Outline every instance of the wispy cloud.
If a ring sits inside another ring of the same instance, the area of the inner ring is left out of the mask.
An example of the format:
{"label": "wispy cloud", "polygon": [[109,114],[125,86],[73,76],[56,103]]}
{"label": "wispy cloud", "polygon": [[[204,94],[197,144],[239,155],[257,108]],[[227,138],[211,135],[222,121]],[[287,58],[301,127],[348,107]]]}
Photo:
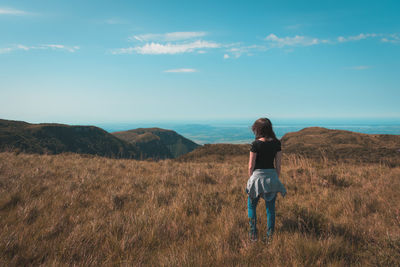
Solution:
{"label": "wispy cloud", "polygon": [[29,13],[25,11],[12,8],[8,8],[0,7],[0,15],[25,15]]}
{"label": "wispy cloud", "polygon": [[148,43],[142,46],[123,48],[117,49],[112,51],[112,54],[131,54],[135,52],[139,54],[150,54],[154,55],[165,54],[178,54],[192,52],[202,49],[217,48],[221,46],[220,44],[213,42],[199,40],[193,42],[177,44],[169,43],[165,44],[157,43]]}
{"label": "wispy cloud", "polygon": [[400,36],[397,34],[390,34],[386,36],[381,38],[381,41],[387,43],[400,43]]}
{"label": "wispy cloud", "polygon": [[206,50],[212,48],[217,48],[221,47],[221,44],[212,41],[208,41],[197,39],[206,35],[206,32],[200,31],[196,32],[172,32],[160,34],[155,34],[151,33],[147,34],[135,35],[129,38],[130,40],[135,41],[144,42],[144,44],[111,50],[111,53],[115,55],[120,54],[131,54],[135,53],[140,54],[156,55],[167,54],[178,54],[196,52],[200,54],[206,53]]}
{"label": "wispy cloud", "polygon": [[372,68],[372,66],[364,65],[358,65],[360,66],[356,66],[348,67],[348,69],[357,70],[364,70]]}
{"label": "wispy cloud", "polygon": [[128,23],[124,20],[117,18],[110,18],[103,21],[105,22],[103,23],[113,25],[125,24]]}
{"label": "wispy cloud", "polygon": [[[231,57],[229,55],[233,56],[234,58],[238,58],[244,54],[248,55],[249,56],[253,55],[254,52],[259,51],[266,51],[268,48],[263,45],[254,45],[244,46],[240,44],[232,44],[226,46],[231,47],[225,51],[227,52],[229,57]],[[224,58],[226,58],[225,55]]]}
{"label": "wispy cloud", "polygon": [[400,38],[399,34],[395,33],[388,34],[378,33],[360,33],[360,34],[352,36],[346,36],[348,37],[340,36],[336,40],[340,43],[349,42],[362,41],[360,40],[379,38],[381,42],[388,43],[400,43]]}
{"label": "wispy cloud", "polygon": [[49,48],[53,50],[64,50],[70,52],[74,52],[80,49],[80,47],[78,46],[68,46],[57,44],[47,44],[45,45],[41,45],[42,48]]}
{"label": "wispy cloud", "polygon": [[4,48],[0,48],[0,54],[4,54],[12,52],[13,49],[8,47]]}
{"label": "wispy cloud", "polygon": [[369,33],[363,34],[365,33],[361,33],[359,34],[354,36],[350,36],[346,37],[340,36],[337,38],[337,41],[342,43],[343,42],[356,41],[363,40],[365,39],[378,37],[378,34],[373,33]]}
{"label": "wispy cloud", "polygon": [[286,47],[312,46],[316,45],[325,44],[329,44],[333,45],[341,43],[362,41],[367,39],[380,38],[380,42],[400,43],[400,36],[397,34],[367,33],[361,33],[357,35],[345,36],[339,36],[332,39],[325,39],[321,38],[304,36],[300,35],[280,37],[273,33],[272,33],[267,36],[264,39],[270,48],[275,47],[281,48]]}
{"label": "wispy cloud", "polygon": [[304,36],[298,35],[296,35],[292,37],[279,37],[271,32],[264,40],[272,47],[276,47],[295,46],[310,46],[319,44],[324,43],[328,43],[329,41],[325,39],[322,39]]}
{"label": "wispy cloud", "polygon": [[190,73],[197,72],[197,70],[196,69],[188,68],[181,68],[177,69],[174,69],[166,70],[163,72],[170,73]]}
{"label": "wispy cloud", "polygon": [[[275,48],[280,48],[287,52],[292,52],[297,47],[302,47],[315,46],[325,44],[334,45],[342,43],[359,41],[371,38],[380,38],[380,42],[395,43],[400,43],[400,36],[397,34],[365,33],[361,33],[357,35],[332,37],[328,38],[324,38],[301,35],[287,36],[278,36],[277,34],[271,33],[265,37],[262,43],[247,45],[240,42],[234,43],[221,43],[213,41],[209,41],[198,39],[207,35],[207,33],[202,31],[194,31],[192,32],[172,32],[161,34],[147,34],[135,35],[129,38],[137,43],[136,45],[123,48],[114,49],[110,51],[113,55],[124,54],[163,55],[164,54],[175,55],[173,54],[194,53],[203,54],[212,49],[219,49],[222,54],[224,59],[233,58],[238,58],[244,55],[251,56],[263,51]],[[298,25],[292,25],[293,30]]]}
{"label": "wispy cloud", "polygon": [[4,54],[9,53],[20,50],[24,51],[35,50],[55,50],[71,52],[72,53],[80,49],[80,47],[78,46],[67,46],[59,44],[46,44],[34,46],[28,46],[19,44],[10,47],[0,48],[0,54]]}
{"label": "wispy cloud", "polygon": [[169,42],[187,40],[202,37],[206,35],[206,32],[169,32],[171,33],[157,34],[153,34],[151,33],[147,34],[135,35],[129,38],[132,40],[135,40],[143,42],[155,41],[160,42]]}
{"label": "wispy cloud", "polygon": [[293,25],[288,25],[284,27],[285,29],[290,30],[296,30],[302,27],[302,24],[291,24]]}

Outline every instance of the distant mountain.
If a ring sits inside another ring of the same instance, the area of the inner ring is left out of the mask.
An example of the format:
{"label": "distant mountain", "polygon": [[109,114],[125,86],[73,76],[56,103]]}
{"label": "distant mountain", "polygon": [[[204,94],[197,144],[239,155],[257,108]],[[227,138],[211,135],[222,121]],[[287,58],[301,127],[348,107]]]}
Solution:
{"label": "distant mountain", "polygon": [[[72,126],[60,124],[32,124],[20,121],[0,120],[0,151],[10,151],[46,154],[56,154],[66,152],[97,155],[114,158],[155,159],[175,158],[179,161],[197,161],[204,162],[217,161],[221,162],[234,159],[242,161],[244,156],[248,157],[249,145],[221,144],[208,144],[201,146],[182,136],[173,131],[157,128],[141,128],[127,131],[117,132],[111,134],[98,127],[90,126]],[[294,154],[316,159],[340,160],[362,162],[383,162],[395,165],[400,165],[400,135],[372,134],[365,134],[341,130],[334,130],[317,127],[309,127],[296,132],[287,133],[281,138],[283,154]]]}
{"label": "distant mountain", "polygon": [[20,121],[0,120],[0,151],[13,151],[30,153],[49,154],[56,154],[66,152],[97,155],[114,158],[140,158],[140,152],[138,148],[119,139],[100,128],[92,126],[72,126],[60,124],[32,124]]}
{"label": "distant mountain", "polygon": [[175,158],[187,153],[199,147],[199,145],[188,139],[176,133],[175,131],[158,128],[139,128],[137,129],[131,130],[111,133],[115,136],[125,141],[138,147],[141,152],[147,157],[158,158]]}
{"label": "distant mountain", "polygon": [[288,133],[283,136],[281,140],[284,153],[302,155],[311,158],[321,158],[324,156],[330,160],[353,160],[365,162],[388,162],[399,161],[400,157],[400,135],[374,134],[365,134],[341,130],[334,130],[317,127],[309,127],[296,132]]}

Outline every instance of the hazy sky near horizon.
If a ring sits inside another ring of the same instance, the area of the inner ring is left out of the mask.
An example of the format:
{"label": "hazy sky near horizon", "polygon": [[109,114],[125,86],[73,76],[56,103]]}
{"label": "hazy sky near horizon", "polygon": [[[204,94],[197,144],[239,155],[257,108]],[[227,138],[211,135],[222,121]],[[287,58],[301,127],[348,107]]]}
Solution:
{"label": "hazy sky near horizon", "polygon": [[6,1],[0,0],[0,118],[40,122],[88,123],[178,120],[238,119],[268,116],[273,118],[376,117],[400,118],[400,1],[196,1],[102,1],[53,1]]}

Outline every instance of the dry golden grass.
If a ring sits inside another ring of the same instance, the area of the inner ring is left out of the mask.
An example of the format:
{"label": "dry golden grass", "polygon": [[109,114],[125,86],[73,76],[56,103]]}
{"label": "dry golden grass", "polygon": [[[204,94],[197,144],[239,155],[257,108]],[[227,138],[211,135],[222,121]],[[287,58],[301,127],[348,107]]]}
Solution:
{"label": "dry golden grass", "polygon": [[[356,265],[391,266],[400,264],[400,167],[392,167],[379,164],[354,165],[343,163],[318,162],[290,156],[284,158],[281,179],[289,191],[286,198],[278,197],[276,233],[271,243],[250,243],[247,236],[248,226],[246,199],[244,189],[247,178],[247,157],[237,158],[232,162],[217,162],[199,163],[168,160],[157,162],[109,159],[100,157],[86,157],[72,154],[50,155],[36,155],[0,153],[0,266],[29,265],[110,265],[137,266],[144,265],[167,266],[266,266],[341,266]],[[261,201],[258,209],[260,234],[265,233],[266,223],[265,206]]]}

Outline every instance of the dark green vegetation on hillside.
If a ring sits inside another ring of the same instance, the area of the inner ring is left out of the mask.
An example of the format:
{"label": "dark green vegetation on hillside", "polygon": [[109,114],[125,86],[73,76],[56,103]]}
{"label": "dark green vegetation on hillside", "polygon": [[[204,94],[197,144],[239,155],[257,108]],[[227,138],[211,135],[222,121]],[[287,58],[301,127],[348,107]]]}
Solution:
{"label": "dark green vegetation on hillside", "polygon": [[191,151],[199,146],[193,142],[187,139],[173,131],[156,128],[143,129],[139,129],[111,134],[98,127],[90,126],[73,126],[61,124],[51,124],[47,123],[39,124],[32,124],[20,121],[0,120],[0,151],[8,151],[43,154],[58,154],[68,152],[83,154],[88,154],[116,158],[152,159],[157,160],[167,158],[174,158]]}
{"label": "dark green vegetation on hillside", "polygon": [[92,126],[72,126],[60,124],[51,124],[47,123],[39,124],[32,124],[20,121],[0,120],[0,151],[12,151],[29,153],[48,154],[56,154],[68,152],[96,155],[114,158],[140,158],[140,151],[134,146],[119,139],[100,128]]}
{"label": "dark green vegetation on hillside", "polygon": [[153,155],[158,158],[175,158],[187,153],[199,147],[199,145],[188,139],[176,133],[175,131],[157,128],[140,128],[132,130],[111,133],[121,139],[138,147],[142,151],[148,151],[150,155]]}

